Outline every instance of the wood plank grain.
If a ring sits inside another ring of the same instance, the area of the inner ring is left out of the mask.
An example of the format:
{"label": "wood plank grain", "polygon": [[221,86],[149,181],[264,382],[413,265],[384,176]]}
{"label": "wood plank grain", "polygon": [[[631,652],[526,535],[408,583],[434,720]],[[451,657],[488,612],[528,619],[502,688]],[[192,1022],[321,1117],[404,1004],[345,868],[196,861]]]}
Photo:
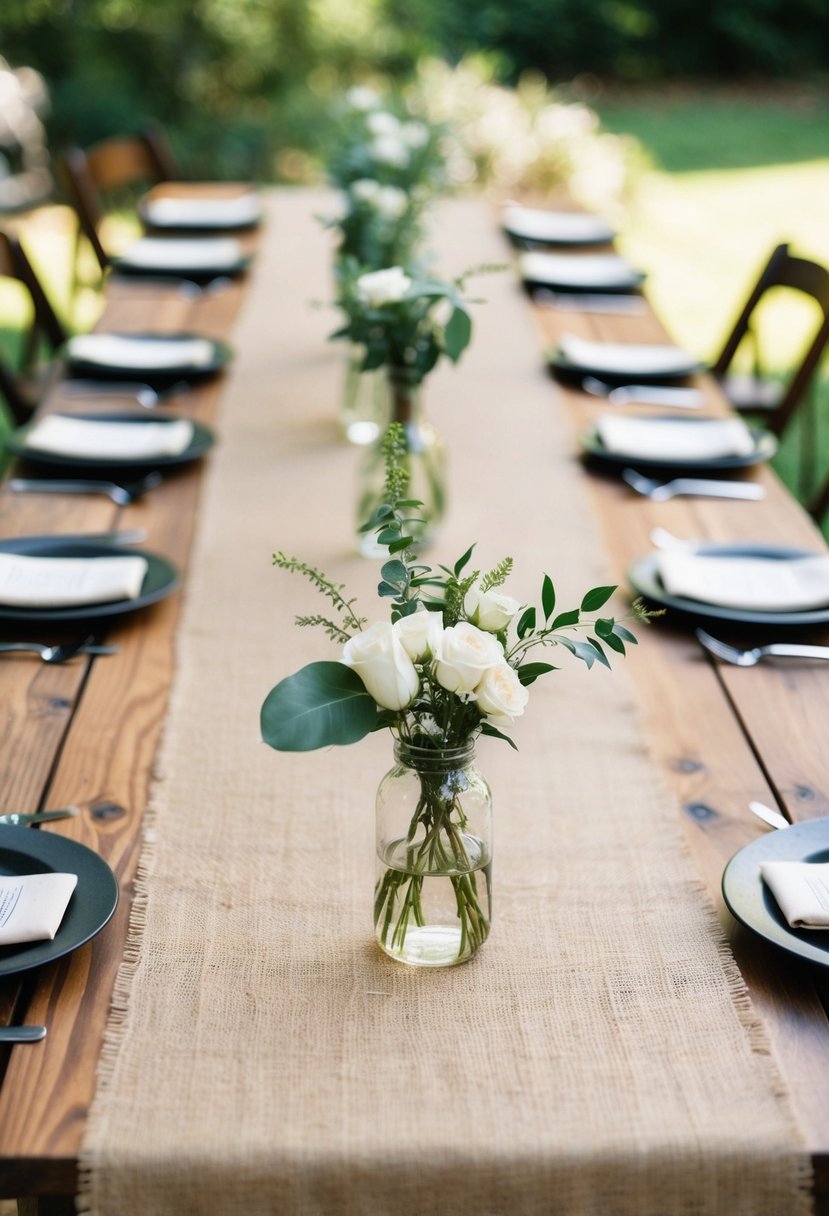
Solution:
{"label": "wood plank grain", "polygon": [[[50,1033],[38,1052],[11,1051],[0,1101],[0,1195],[64,1195],[75,1191],[77,1153],[88,1107],[94,1093],[95,1075],[115,975],[121,962],[140,843],[140,831],[173,671],[173,645],[180,601],[177,595],[149,609],[113,621],[107,637],[122,646],[119,654],[93,664],[78,706],[75,688],[66,698],[68,731],[51,784],[51,798],[82,806],[81,818],[53,825],[56,831],[90,846],[106,859],[118,877],[122,900],[111,923],[88,945],[38,971],[25,1012],[26,1020],[47,1023]],[[109,526],[146,528],[147,547],[165,553],[185,571],[195,522],[201,469],[198,465],[183,467],[142,500],[108,515]],[[228,332],[243,296],[241,283],[220,294],[190,302],[164,300],[164,311],[154,312],[150,296],[117,298],[101,324],[134,332],[152,324],[164,330],[169,323],[217,336]],[[222,385],[221,378],[214,378],[176,401],[176,411],[209,423],[214,418]],[[48,532],[54,505],[43,515],[30,508],[31,528]],[[32,744],[31,714],[20,717],[20,734],[34,750],[42,747],[42,738]],[[88,510],[76,507],[72,530],[88,517]],[[31,780],[33,798],[44,778],[42,771]],[[71,673],[69,667],[47,669],[66,680]],[[10,755],[9,770],[17,772],[18,758]],[[18,512],[10,507],[9,525]]]}
{"label": "wood plank grain", "polygon": [[[668,784],[678,799],[688,840],[787,1081],[800,1124],[816,1157],[829,1158],[829,1025],[811,969],[741,928],[725,910],[720,891],[721,872],[732,854],[766,829],[752,821],[746,803],[753,798],[773,803],[783,760],[791,773],[805,774],[803,801],[821,806],[825,764],[814,737],[827,709],[825,686],[819,692],[820,673],[760,672],[765,689],[749,678],[757,673],[712,665],[686,625],[665,620],[653,622],[629,668],[638,690],[648,738]],[[751,503],[676,499],[656,504],[634,494],[615,476],[588,475],[586,482],[617,580],[624,585],[627,566],[651,548],[650,530],[658,524],[683,537],[759,539],[770,536],[816,548],[815,528],[768,468],[752,474],[768,488],[766,501]],[[661,341],[666,335],[651,315],[646,319],[591,317],[592,335],[608,341]],[[570,416],[575,442],[586,421],[608,406],[559,385],[551,391]],[[571,317],[535,308],[543,344],[551,344],[572,324]],[[724,413],[726,406],[714,384],[700,376],[710,414]],[[779,684],[786,684],[787,698],[773,698]],[[812,731],[807,730],[810,705],[813,711]]]}

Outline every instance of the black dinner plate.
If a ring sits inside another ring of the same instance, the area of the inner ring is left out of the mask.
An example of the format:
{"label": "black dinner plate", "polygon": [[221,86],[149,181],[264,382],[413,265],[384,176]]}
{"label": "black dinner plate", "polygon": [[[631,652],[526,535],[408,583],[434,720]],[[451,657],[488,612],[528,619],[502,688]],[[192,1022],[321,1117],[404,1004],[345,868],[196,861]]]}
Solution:
{"label": "black dinner plate", "polygon": [[[570,278],[566,272],[557,274],[554,269],[542,274],[534,274],[522,265],[520,269],[522,281],[530,292],[539,288],[571,294],[629,294],[638,290],[647,278],[645,273],[632,267],[624,272],[624,277],[611,276],[605,280],[598,276],[594,279],[585,281],[577,276]],[[580,261],[580,254],[566,255],[552,255]],[[599,255],[584,255],[586,257]]]}
{"label": "black dinner plate", "polygon": [[[534,235],[521,230],[520,222],[511,225],[508,217],[503,220],[503,230],[517,248],[542,251],[546,248],[562,248],[604,246],[612,244],[616,234],[614,230],[594,215],[583,216],[578,213],[553,213],[553,227],[561,214],[565,215],[562,228],[551,235]],[[573,225],[568,232],[567,225]]]}
{"label": "black dinner plate", "polygon": [[628,384],[671,384],[703,370],[703,363],[689,355],[686,363],[677,365],[669,370],[652,369],[626,370],[614,370],[601,364],[593,364],[571,360],[556,346],[548,353],[548,364],[556,373],[569,382],[580,382],[584,377],[589,376],[597,378],[612,386],[620,386]]}
{"label": "black dinner plate", "polygon": [[763,882],[760,872],[761,863],[774,860],[796,861],[817,864],[829,861],[829,818],[822,818],[772,831],[754,840],[731,858],[723,872],[722,889],[726,904],[736,919],[761,936],[788,952],[823,966],[829,966],[829,931],[796,929],[790,927],[771,892]]}
{"label": "black dinner plate", "polygon": [[52,623],[79,620],[90,620],[126,614],[157,602],[171,594],[180,581],[180,576],[175,566],[166,557],[133,547],[74,540],[66,541],[58,538],[19,538],[0,541],[0,552],[22,554],[28,556],[64,558],[79,557],[141,556],[147,561],[147,568],[139,597],[103,603],[50,608],[22,607],[0,604],[0,621],[34,624],[42,622]]}
{"label": "black dinner plate", "polygon": [[179,454],[136,457],[84,457],[27,447],[27,438],[36,423],[28,423],[6,437],[5,444],[8,451],[33,463],[79,471],[158,468],[180,465],[201,458],[215,443],[215,433],[203,424],[165,411],[162,415],[145,411],[114,411],[61,413],[61,416],[79,418],[85,420],[117,423],[122,422],[165,425],[180,420],[190,421],[193,427],[191,442]]}
{"label": "black dinner plate", "polygon": [[[745,624],[772,625],[796,628],[802,626],[829,623],[829,606],[802,611],[776,612],[732,608],[671,595],[664,588],[658,574],[658,555],[652,553],[634,562],[627,572],[627,578],[634,591],[656,605],[692,616]],[[813,551],[761,543],[734,543],[728,544],[702,543],[697,548],[698,554],[709,556],[770,558],[783,561],[794,558],[814,556]]]}
{"label": "black dinner plate", "polygon": [[[580,442],[583,452],[593,460],[606,465],[619,468],[630,467],[646,472],[671,470],[686,471],[698,471],[714,473],[747,467],[769,460],[777,450],[777,440],[771,433],[757,428],[750,428],[754,445],[753,450],[745,455],[724,456],[715,458],[663,459],[636,456],[608,451],[604,446],[594,426],[580,435]],[[692,420],[672,415],[652,415],[652,419],[674,423],[694,424]]]}
{"label": "black dinner plate", "polygon": [[225,366],[233,357],[233,350],[227,343],[189,332],[169,334],[143,333],[120,333],[113,335],[122,338],[159,341],[175,345],[196,339],[208,341],[211,347],[211,356],[206,363],[194,364],[184,360],[159,367],[153,367],[139,361],[138,365],[95,362],[71,356],[67,348],[64,352],[70,374],[74,376],[84,376],[92,379],[115,380],[128,379],[154,382],[182,377],[199,378],[215,373]]}
{"label": "black dinner plate", "polygon": [[197,266],[171,263],[162,265],[137,265],[124,258],[111,258],[111,271],[119,276],[134,278],[167,279],[183,279],[199,283],[219,277],[233,277],[240,274],[248,268],[252,259],[251,254],[241,254],[234,261],[217,264],[203,263]]}
{"label": "black dinner plate", "polygon": [[64,956],[91,939],[106,925],[116,908],[119,895],[117,880],[108,864],[95,852],[82,844],[55,834],[27,827],[0,825],[0,874],[8,876],[38,873],[70,873],[78,875],[78,882],[54,939],[0,947],[0,976],[11,975],[43,964]]}
{"label": "black dinner plate", "polygon": [[[230,232],[250,230],[262,225],[262,212],[242,222],[232,220],[221,222],[206,222],[197,215],[183,221],[171,222],[152,218],[152,201],[160,201],[160,198],[152,199],[146,196],[138,202],[138,214],[144,226],[154,232],[189,233]],[[176,198],[178,202],[184,203],[194,201],[195,199]],[[213,202],[220,201],[213,198]]]}

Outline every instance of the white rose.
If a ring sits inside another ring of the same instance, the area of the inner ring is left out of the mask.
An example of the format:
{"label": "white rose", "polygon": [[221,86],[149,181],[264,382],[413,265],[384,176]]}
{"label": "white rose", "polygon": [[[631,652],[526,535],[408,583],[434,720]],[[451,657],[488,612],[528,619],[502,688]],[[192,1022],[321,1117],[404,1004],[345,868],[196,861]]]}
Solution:
{"label": "white rose", "polygon": [[479,707],[493,725],[498,726],[510,725],[514,719],[523,713],[529,698],[528,690],[522,685],[516,672],[507,662],[503,663],[487,671],[475,691],[474,697]]}
{"label": "white rose", "polygon": [[364,86],[354,86],[348,90],[345,96],[348,104],[352,109],[364,112],[371,110],[380,104],[380,96],[371,88]]}
{"label": "white rose", "polygon": [[436,655],[443,629],[441,613],[421,610],[395,621],[394,629],[404,649],[413,661],[421,660]]}
{"label": "white rose", "polygon": [[375,136],[370,145],[370,153],[377,162],[399,168],[406,168],[411,160],[409,150],[399,135],[395,134]]}
{"label": "white rose", "polygon": [[487,670],[504,663],[504,652],[496,638],[467,622],[461,622],[444,630],[436,653],[435,676],[439,684],[449,692],[469,693],[476,689]]}
{"label": "white rose", "polygon": [[488,632],[496,633],[505,629],[521,608],[520,602],[511,597],[493,591],[481,592],[472,587],[464,599],[464,609],[470,620],[480,628]]}
{"label": "white rose", "polygon": [[384,305],[401,301],[411,285],[412,281],[399,265],[361,275],[356,282],[356,291],[361,302],[371,308],[378,308]]}
{"label": "white rose", "polygon": [[387,219],[398,219],[403,215],[408,206],[408,197],[405,191],[397,187],[391,186],[379,187],[373,203],[379,215]]}
{"label": "white rose", "polygon": [[392,114],[385,111],[379,111],[369,115],[366,120],[366,125],[371,134],[375,136],[399,136],[401,129],[401,125],[398,119]]}
{"label": "white rose", "polygon": [[419,689],[419,678],[412,662],[397,636],[391,623],[381,621],[351,638],[345,645],[341,660],[343,664],[353,669],[359,676],[368,692],[382,708],[394,711],[403,709],[413,701]]}
{"label": "white rose", "polygon": [[414,149],[421,148],[428,142],[429,136],[429,131],[425,124],[418,121],[408,121],[401,126],[400,131],[401,136],[408,147]]}
{"label": "white rose", "polygon": [[381,187],[376,180],[368,178],[355,180],[350,187],[350,192],[352,196],[360,201],[374,204]]}

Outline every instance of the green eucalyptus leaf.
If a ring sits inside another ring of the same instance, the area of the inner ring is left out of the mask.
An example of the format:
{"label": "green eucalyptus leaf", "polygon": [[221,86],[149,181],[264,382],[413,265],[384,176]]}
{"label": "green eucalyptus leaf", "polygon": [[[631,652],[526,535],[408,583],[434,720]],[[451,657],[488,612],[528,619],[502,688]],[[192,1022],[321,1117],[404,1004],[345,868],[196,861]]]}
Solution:
{"label": "green eucalyptus leaf", "polygon": [[444,348],[448,356],[453,362],[457,362],[463,352],[470,343],[472,332],[472,321],[465,309],[455,307],[444,330]]}
{"label": "green eucalyptus leaf", "polygon": [[560,614],[552,621],[551,628],[554,630],[574,625],[578,623],[580,618],[580,610],[579,609],[569,610]]}
{"label": "green eucalyptus leaf", "polygon": [[386,527],[378,533],[377,539],[380,544],[389,544],[399,538],[400,534],[398,527]]}
{"label": "green eucalyptus leaf", "polygon": [[604,586],[592,589],[585,594],[581,604],[581,610],[587,612],[592,612],[597,610],[603,606],[617,589],[616,585],[611,586]]}
{"label": "green eucalyptus leaf", "polygon": [[587,644],[593,647],[597,654],[598,660],[605,666],[609,668],[610,664],[601,644],[595,637],[589,637],[587,640]]}
{"label": "green eucalyptus leaf", "polygon": [[552,615],[555,608],[556,596],[553,582],[549,576],[545,574],[543,579],[542,588],[542,607],[544,614],[545,622],[549,620]]}
{"label": "green eucalyptus leaf", "polygon": [[385,562],[381,569],[381,576],[387,583],[407,585],[409,579],[409,573],[405,564],[398,560]]}
{"label": "green eucalyptus leaf", "polygon": [[413,542],[413,538],[409,536],[403,536],[398,539],[393,541],[388,544],[388,549],[391,554],[402,551],[409,547]]}
{"label": "green eucalyptus leaf", "polygon": [[625,656],[626,650],[624,641],[614,634],[610,633],[601,640],[613,651]]}
{"label": "green eucalyptus leaf", "polygon": [[508,743],[514,750],[518,750],[517,746],[511,738],[486,721],[482,721],[480,728],[481,732],[484,735],[502,740]]}
{"label": "green eucalyptus leaf", "polygon": [[270,746],[281,751],[307,751],[333,745],[346,745],[360,740],[374,729],[377,716],[377,705],[367,692],[359,676],[350,668],[339,662],[315,662],[286,678],[274,687],[263,702],[260,719],[263,740]]}
{"label": "green eucalyptus leaf", "polygon": [[[459,558],[455,564],[453,573],[456,578],[460,575],[462,571],[468,563],[475,547],[474,542],[463,555]],[[452,573],[445,567],[440,567],[448,573]]]}
{"label": "green eucalyptus leaf", "polygon": [[598,653],[596,649],[588,643],[568,638],[561,638],[560,643],[575,656],[584,661],[589,670],[598,658]]}
{"label": "green eucalyptus leaf", "polygon": [[393,598],[397,596],[400,590],[397,587],[382,581],[378,584],[377,593],[379,597]]}
{"label": "green eucalyptus leaf", "polygon": [[612,633],[614,625],[614,619],[601,618],[596,620],[594,625],[595,631],[598,637],[605,639]]}
{"label": "green eucalyptus leaf", "polygon": [[530,685],[542,675],[558,669],[555,666],[547,663],[538,662],[524,664],[517,668],[517,673],[520,683],[525,687]]}
{"label": "green eucalyptus leaf", "polygon": [[536,620],[536,615],[535,608],[531,606],[524,611],[519,620],[516,629],[519,638],[523,638],[535,628]]}
{"label": "green eucalyptus leaf", "polygon": [[616,623],[613,628],[613,632],[616,636],[629,643],[634,645],[638,644],[638,640],[634,634],[620,623]]}

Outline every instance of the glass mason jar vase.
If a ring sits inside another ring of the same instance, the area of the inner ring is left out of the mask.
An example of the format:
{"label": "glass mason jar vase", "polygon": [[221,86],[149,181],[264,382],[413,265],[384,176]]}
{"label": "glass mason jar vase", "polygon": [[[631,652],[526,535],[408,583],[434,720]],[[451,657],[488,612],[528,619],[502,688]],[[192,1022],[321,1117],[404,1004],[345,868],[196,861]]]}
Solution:
{"label": "glass mason jar vase", "polygon": [[[390,402],[389,419],[403,425],[406,444],[404,463],[409,475],[407,497],[420,500],[423,505],[416,513],[424,522],[411,524],[410,532],[420,549],[425,549],[431,542],[435,528],[444,515],[446,502],[446,450],[442,439],[422,415],[420,385],[412,383],[405,370],[392,367],[387,370]],[[367,521],[382,502],[386,473],[381,437],[363,452],[358,472],[356,523],[358,529]],[[387,547],[378,544],[374,533],[358,533],[358,545],[361,555],[369,557],[387,557]]]}
{"label": "glass mason jar vase", "polygon": [[360,370],[366,352],[361,344],[352,344],[347,352],[344,384],[340,418],[343,431],[348,441],[360,447],[377,442],[385,431],[390,416],[390,392],[388,379],[384,367],[369,371]]}
{"label": "glass mason jar vase", "polygon": [[380,947],[393,959],[415,966],[438,967],[457,965],[470,959],[488,937],[491,920],[491,863],[492,849],[491,790],[475,766],[474,741],[452,750],[436,750],[395,742],[395,765],[380,782],[376,802],[376,880],[374,907],[375,934]]}

